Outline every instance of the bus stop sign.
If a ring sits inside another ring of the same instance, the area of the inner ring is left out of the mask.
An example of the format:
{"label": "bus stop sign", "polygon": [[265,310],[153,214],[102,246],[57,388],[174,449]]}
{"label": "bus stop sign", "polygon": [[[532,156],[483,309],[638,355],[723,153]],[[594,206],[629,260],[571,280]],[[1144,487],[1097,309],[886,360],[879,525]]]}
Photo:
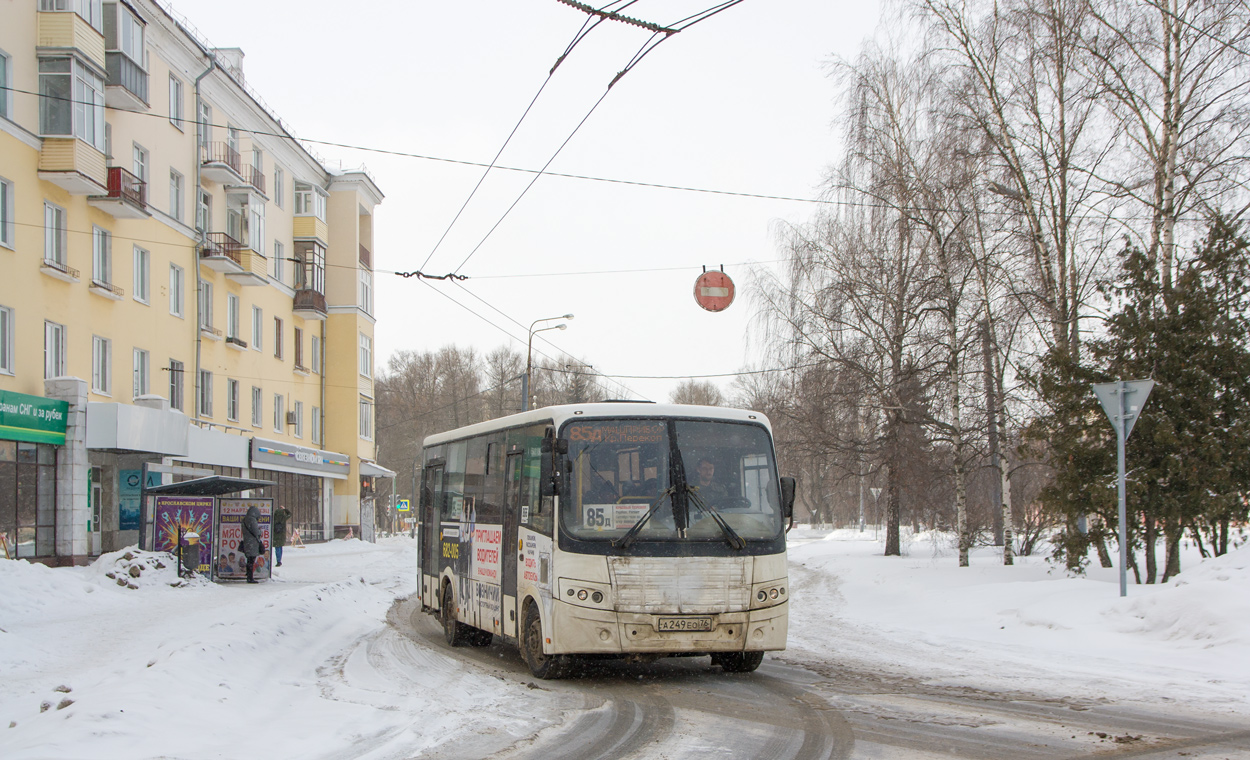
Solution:
{"label": "bus stop sign", "polygon": [[722,311],[729,307],[734,300],[735,288],[732,279],[722,271],[706,271],[697,278],[694,288],[694,297],[699,306],[707,311],[716,312]]}

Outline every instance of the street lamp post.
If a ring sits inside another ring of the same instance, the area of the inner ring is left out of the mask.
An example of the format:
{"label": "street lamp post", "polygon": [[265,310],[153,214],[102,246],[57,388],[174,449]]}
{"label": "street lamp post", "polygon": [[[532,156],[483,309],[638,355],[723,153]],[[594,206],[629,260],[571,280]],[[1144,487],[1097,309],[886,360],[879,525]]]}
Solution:
{"label": "street lamp post", "polygon": [[534,334],[544,331],[557,329],[562,330],[566,329],[566,324],[561,324],[535,329],[536,325],[543,322],[561,319],[570,320],[575,317],[571,313],[560,316],[540,319],[534,321],[529,328],[527,347],[527,357],[526,370],[522,380],[522,411],[527,411],[529,407],[529,390],[532,367],[532,343]]}

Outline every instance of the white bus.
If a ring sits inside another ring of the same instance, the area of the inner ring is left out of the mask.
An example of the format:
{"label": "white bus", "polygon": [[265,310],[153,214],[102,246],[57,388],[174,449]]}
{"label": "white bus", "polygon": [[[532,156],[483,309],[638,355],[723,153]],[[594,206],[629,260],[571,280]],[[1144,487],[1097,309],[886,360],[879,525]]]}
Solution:
{"label": "white bus", "polygon": [[424,442],[422,483],[418,514],[421,600],[425,609],[440,618],[449,644],[486,646],[497,636],[516,644],[535,677],[556,678],[566,673],[578,655],[653,657],[710,655],[725,671],[750,672],[760,665],[764,652],[786,648],[789,590],[784,521],[793,517],[794,479],[778,477],[769,420],[757,412],[710,407],[618,402],[558,406],[534,410],[428,437]]}

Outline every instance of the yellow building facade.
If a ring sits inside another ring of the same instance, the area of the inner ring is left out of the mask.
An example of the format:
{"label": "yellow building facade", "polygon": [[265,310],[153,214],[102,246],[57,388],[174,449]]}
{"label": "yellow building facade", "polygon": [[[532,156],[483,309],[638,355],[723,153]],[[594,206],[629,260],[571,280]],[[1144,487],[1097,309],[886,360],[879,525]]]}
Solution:
{"label": "yellow building facade", "polygon": [[244,82],[242,50],[213,48],[159,5],[145,0],[15,0],[0,8],[0,455],[0,530],[6,554],[57,563],[77,562],[139,541],[141,487],[211,473],[271,481],[275,485],[251,492],[289,507],[304,540],[371,533],[371,479],[392,474],[373,462],[373,215],[384,197],[366,170],[332,170],[297,141]]}

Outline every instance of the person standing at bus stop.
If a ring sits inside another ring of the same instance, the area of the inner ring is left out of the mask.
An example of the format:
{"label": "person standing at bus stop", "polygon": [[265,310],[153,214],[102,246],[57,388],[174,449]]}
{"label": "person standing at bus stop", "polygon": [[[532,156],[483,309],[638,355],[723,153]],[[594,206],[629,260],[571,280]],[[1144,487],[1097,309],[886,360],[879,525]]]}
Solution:
{"label": "person standing at bus stop", "polygon": [[260,515],[259,507],[252,505],[248,510],[241,524],[242,532],[241,548],[246,560],[246,583],[255,583],[254,574],[257,557],[263,553],[264,549],[259,521]]}
{"label": "person standing at bus stop", "polygon": [[282,563],[283,549],[287,539],[287,526],[292,514],[290,510],[284,506],[280,506],[273,512],[272,537],[272,544],[274,551],[275,566],[280,567]]}

